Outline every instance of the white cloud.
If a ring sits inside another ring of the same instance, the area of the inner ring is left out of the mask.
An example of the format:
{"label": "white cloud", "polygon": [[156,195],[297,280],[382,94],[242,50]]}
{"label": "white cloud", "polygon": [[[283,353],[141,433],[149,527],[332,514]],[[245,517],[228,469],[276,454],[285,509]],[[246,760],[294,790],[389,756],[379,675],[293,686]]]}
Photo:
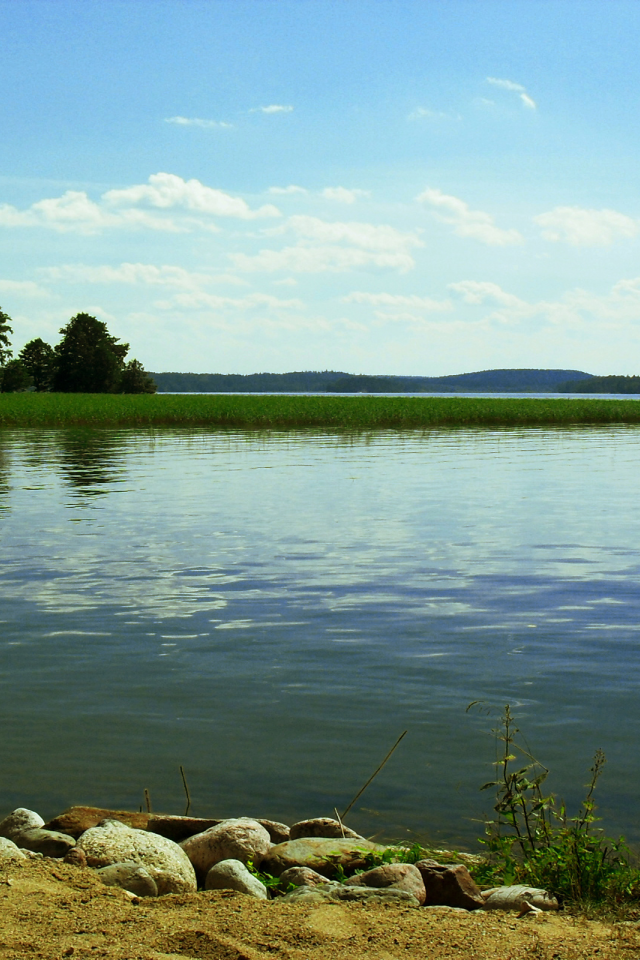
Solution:
{"label": "white cloud", "polygon": [[300,238],[298,244],[280,250],[264,249],[254,256],[234,252],[230,255],[233,262],[240,271],[288,272],[293,273],[341,272],[351,269],[378,267],[406,272],[416,265],[409,251],[413,247],[423,245],[414,233],[403,233],[387,225],[375,225],[359,222],[328,222],[312,216],[296,215],[291,217],[281,226],[264,231],[272,236],[293,232]]}
{"label": "white cloud", "polygon": [[342,298],[345,303],[353,303],[368,304],[374,306],[397,307],[405,307],[430,312],[440,312],[449,311],[453,308],[450,300],[436,300],[431,298],[414,295],[399,295],[382,292],[373,294],[367,292],[355,291]]}
{"label": "white cloud", "polygon": [[133,209],[125,210],[113,213],[91,200],[85,192],[68,190],[61,197],[44,199],[33,204],[24,211],[8,205],[0,205],[0,226],[11,227],[46,227],[62,233],[73,232],[88,235],[98,233],[104,229],[122,227],[140,227],[169,232],[181,232],[188,227],[176,223],[170,218],[153,217],[142,211]]}
{"label": "white cloud", "polygon": [[296,185],[290,185],[286,187],[270,187],[268,191],[270,194],[281,195],[306,194],[309,192],[306,189]]}
{"label": "white cloud", "polygon": [[344,222],[332,222],[305,215],[293,215],[283,227],[276,228],[279,233],[290,229],[302,238],[319,241],[323,243],[336,243],[343,242],[370,250],[391,251],[405,251],[410,248],[424,245],[415,233],[404,233],[387,225],[375,225],[356,221]]}
{"label": "white cloud", "polygon": [[[280,211],[271,204],[252,210],[244,200],[207,186],[194,179],[187,181],[173,174],[160,173],[150,176],[148,183],[108,191],[102,195],[101,202],[92,201],[84,191],[67,190],[61,197],[41,199],[22,211],[8,204],[0,205],[0,227],[46,227],[61,232],[73,232],[88,235],[98,233],[106,229],[133,228],[177,233],[200,229],[216,232],[219,228],[210,217],[233,217],[244,220],[280,217]],[[171,216],[159,216],[156,210],[172,210]]]}
{"label": "white cloud", "polygon": [[516,229],[505,230],[496,226],[493,217],[484,211],[471,210],[467,204],[459,198],[445,194],[437,189],[427,189],[416,198],[418,202],[427,203],[437,211],[435,215],[443,222],[453,226],[455,235],[476,239],[488,245],[499,246],[518,244],[523,243],[523,237]]}
{"label": "white cloud", "polygon": [[563,328],[579,337],[591,335],[593,330],[598,330],[605,339],[616,332],[620,335],[640,337],[640,277],[620,280],[604,296],[579,288],[569,290],[560,299],[529,302],[504,290],[498,285],[492,282],[465,281],[449,284],[448,289],[460,295],[463,301],[472,306],[483,306],[486,302],[493,309],[481,319],[485,323],[499,323],[503,325],[519,325],[525,320],[536,320],[558,328]]}
{"label": "white cloud", "polygon": [[543,238],[552,242],[564,242],[574,246],[604,246],[612,244],[616,239],[628,239],[637,236],[640,229],[639,222],[619,212],[608,209],[597,210],[566,206],[561,206],[532,218],[542,229]]}
{"label": "white cloud", "polygon": [[217,216],[250,219],[281,216],[280,211],[272,205],[266,205],[256,210],[251,210],[245,201],[238,197],[234,197],[220,190],[205,186],[201,181],[194,179],[186,181],[177,175],[161,172],[150,176],[147,184],[140,184],[124,189],[108,191],[102,196],[106,203],[112,206],[146,204],[156,208],[185,208],[191,211]]}
{"label": "white cloud", "polygon": [[506,79],[502,79],[491,77],[486,78],[488,83],[506,90],[518,93],[520,99],[524,106],[530,109],[535,110],[537,106],[535,102],[530,96],[523,85]]}
{"label": "white cloud", "polygon": [[190,272],[178,266],[166,265],[158,266],[151,264],[125,262],[116,267],[108,265],[90,266],[79,264],[72,264],[40,269],[40,274],[51,281],[73,283],[110,284],[140,284],[166,286],[188,289],[196,289],[215,281],[215,277],[205,274]]}
{"label": "white cloud", "polygon": [[327,187],[322,190],[322,196],[327,199],[349,204],[354,203],[357,199],[370,196],[370,192],[358,188],[350,189],[339,186],[337,187]]}
{"label": "white cloud", "polygon": [[331,272],[342,272],[352,269],[359,269],[373,266],[405,272],[416,266],[413,258],[406,253],[372,252],[367,250],[329,245],[311,246],[300,245],[279,250],[261,250],[257,255],[251,256],[240,253],[230,255],[235,266],[242,271],[310,273]]}
{"label": "white cloud", "polygon": [[462,118],[458,115],[452,115],[442,111],[435,111],[425,107],[418,106],[408,115],[407,119],[410,121],[415,121],[425,119],[448,119],[459,120]]}
{"label": "white cloud", "polygon": [[491,282],[461,281],[447,285],[449,289],[460,295],[467,304],[479,305],[488,300],[508,308],[519,315],[526,315],[531,309],[530,305],[516,296],[505,291],[498,285]]}
{"label": "white cloud", "polygon": [[0,292],[35,298],[42,298],[50,296],[49,292],[41,287],[36,283],[32,281],[18,281],[7,279],[0,279]]}
{"label": "white cloud", "polygon": [[168,301],[162,301],[157,304],[164,309],[171,309],[175,307],[198,309],[202,308],[242,310],[263,308],[276,309],[301,309],[305,306],[300,299],[291,299],[285,300],[269,294],[254,293],[242,298],[225,297],[200,291],[197,292],[183,293],[177,294]]}
{"label": "white cloud", "polygon": [[221,129],[232,129],[234,125],[226,122],[199,118],[189,118],[181,116],[176,116],[169,118],[165,118],[165,122],[182,126],[193,126],[201,128],[210,129],[218,128]]}
{"label": "white cloud", "polygon": [[262,106],[257,108],[253,108],[250,112],[261,112],[265,114],[288,113],[292,112],[295,108],[291,105],[286,105],[273,104],[266,106]]}

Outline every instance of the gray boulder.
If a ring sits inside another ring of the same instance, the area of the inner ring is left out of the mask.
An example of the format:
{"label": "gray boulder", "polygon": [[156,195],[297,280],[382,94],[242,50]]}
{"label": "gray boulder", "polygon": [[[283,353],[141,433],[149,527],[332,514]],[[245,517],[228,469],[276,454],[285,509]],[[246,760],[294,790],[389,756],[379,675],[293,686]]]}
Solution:
{"label": "gray boulder", "polygon": [[252,897],[264,900],[268,898],[267,888],[257,878],[250,873],[244,863],[235,859],[230,859],[218,863],[211,867],[206,876],[205,885],[205,890],[231,889]]}
{"label": "gray boulder", "polygon": [[10,839],[26,830],[43,827],[45,821],[35,812],[25,808],[17,808],[0,822],[0,837],[4,837]]}
{"label": "gray boulder", "polygon": [[193,865],[198,876],[204,879],[213,865],[225,860],[238,860],[245,864],[250,860],[255,862],[259,861],[272,847],[268,831],[256,821],[249,818],[239,818],[227,820],[182,842],[181,847]]}
{"label": "gray boulder", "polygon": [[419,903],[416,898],[406,891],[390,888],[377,889],[369,887],[348,886],[338,883],[330,882],[322,886],[299,886],[282,897],[282,902],[322,903],[333,902],[391,903],[404,906],[418,907]]}
{"label": "gray boulder", "polygon": [[128,891],[139,897],[156,897],[158,893],[157,884],[149,872],[142,864],[133,861],[129,861],[110,865],[99,869],[95,872],[106,886],[115,886]]}
{"label": "gray boulder", "polygon": [[335,876],[339,866],[347,873],[366,868],[365,855],[372,851],[380,851],[385,848],[366,840],[349,839],[305,838],[283,843],[272,847],[256,865],[262,870],[278,877],[288,868],[296,866],[306,866],[331,879]]}
{"label": "gray boulder", "polygon": [[280,876],[280,888],[286,890],[289,885],[300,886],[311,886],[313,887],[329,883],[327,878],[311,868],[299,866],[287,868]]}
{"label": "gray boulder", "polygon": [[0,863],[8,861],[24,860],[28,858],[25,856],[14,842],[4,837],[0,837]]}
{"label": "gray boulder", "polygon": [[277,844],[288,841],[290,838],[290,828],[285,824],[275,821],[263,819],[257,819],[257,822],[265,828],[269,834],[270,838],[272,844]]}
{"label": "gray boulder", "polygon": [[364,839],[358,833],[343,825],[336,819],[325,817],[304,820],[291,825],[289,839],[292,840],[315,837],[324,838],[347,839]]}
{"label": "gray boulder", "polygon": [[62,858],[75,846],[76,840],[68,835],[38,827],[24,830],[14,836],[14,840],[20,847],[47,857]]}
{"label": "gray boulder", "polygon": [[170,893],[191,893],[197,890],[196,876],[189,859],[179,845],[157,834],[129,827],[119,821],[107,820],[84,832],[76,845],[85,852],[88,866],[101,867],[132,861],[143,865],[156,883],[159,895]]}
{"label": "gray boulder", "polygon": [[425,886],[420,872],[417,867],[412,864],[398,863],[393,863],[380,866],[366,872],[353,876],[346,881],[346,886],[363,886],[381,889],[392,889],[403,890],[414,896],[420,905],[424,905],[426,898]]}

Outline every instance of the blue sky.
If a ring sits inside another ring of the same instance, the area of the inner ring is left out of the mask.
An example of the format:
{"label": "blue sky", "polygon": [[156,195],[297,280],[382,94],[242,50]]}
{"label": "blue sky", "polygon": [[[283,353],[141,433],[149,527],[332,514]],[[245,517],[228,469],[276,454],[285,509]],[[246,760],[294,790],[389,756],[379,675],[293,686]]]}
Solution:
{"label": "blue sky", "polygon": [[564,367],[599,373],[640,373],[639,3],[565,0],[392,0],[167,0],[0,0],[2,67],[0,75],[0,305],[14,320],[14,349],[37,335],[55,344],[60,327],[79,310],[95,314],[153,371],[239,372],[334,369],[352,372],[437,375],[500,367]]}

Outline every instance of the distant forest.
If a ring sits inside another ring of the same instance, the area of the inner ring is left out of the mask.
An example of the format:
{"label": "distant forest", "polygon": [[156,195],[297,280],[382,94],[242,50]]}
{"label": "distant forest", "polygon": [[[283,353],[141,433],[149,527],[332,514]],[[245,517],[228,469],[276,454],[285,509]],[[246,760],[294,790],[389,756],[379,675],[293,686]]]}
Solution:
{"label": "distant forest", "polygon": [[564,385],[562,392],[622,394],[640,394],[640,376],[594,376],[584,380],[574,380]]}
{"label": "distant forest", "polygon": [[[170,372],[150,374],[157,386],[158,392],[229,393],[327,392],[338,393],[424,393],[483,392],[493,393],[536,392],[543,393],[568,392],[640,392],[640,378],[620,377],[594,377],[585,371],[548,369],[498,369],[443,377],[353,375],[337,371],[305,371],[280,374],[260,373],[245,375],[203,374]],[[594,390],[589,385],[594,381],[614,381],[634,380],[637,390],[612,390],[609,386]],[[579,389],[574,384],[582,384]]]}

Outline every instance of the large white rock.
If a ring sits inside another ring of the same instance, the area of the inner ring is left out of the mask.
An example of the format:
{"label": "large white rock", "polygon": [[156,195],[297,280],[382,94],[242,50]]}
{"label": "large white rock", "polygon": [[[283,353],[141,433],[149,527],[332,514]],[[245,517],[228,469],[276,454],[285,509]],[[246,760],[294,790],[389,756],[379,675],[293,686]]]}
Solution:
{"label": "large white rock", "polygon": [[222,861],[234,859],[246,864],[249,860],[258,861],[270,850],[272,845],[268,831],[256,821],[249,818],[227,819],[211,828],[184,841],[180,845],[193,865],[197,874],[204,879],[211,867]]}
{"label": "large white rock", "polygon": [[84,851],[89,867],[102,867],[129,861],[143,864],[157,885],[158,894],[197,892],[196,876],[189,859],[179,845],[159,835],[128,827],[119,821],[105,819],[96,827],[90,828],[80,836],[76,846]]}
{"label": "large white rock", "polygon": [[226,889],[231,889],[259,899],[268,899],[267,888],[253,875],[241,861],[234,859],[230,859],[215,864],[207,873],[205,884],[205,890]]}
{"label": "large white rock", "polygon": [[0,822],[0,837],[11,839],[27,830],[43,827],[45,822],[37,813],[26,808],[17,808]]}
{"label": "large white rock", "polygon": [[21,851],[14,842],[4,837],[0,837],[0,862],[16,860],[25,860],[27,858]]}
{"label": "large white rock", "polygon": [[521,885],[509,885],[482,891],[485,910],[522,910],[526,903],[540,910],[559,910],[559,905],[557,899],[544,889]]}

